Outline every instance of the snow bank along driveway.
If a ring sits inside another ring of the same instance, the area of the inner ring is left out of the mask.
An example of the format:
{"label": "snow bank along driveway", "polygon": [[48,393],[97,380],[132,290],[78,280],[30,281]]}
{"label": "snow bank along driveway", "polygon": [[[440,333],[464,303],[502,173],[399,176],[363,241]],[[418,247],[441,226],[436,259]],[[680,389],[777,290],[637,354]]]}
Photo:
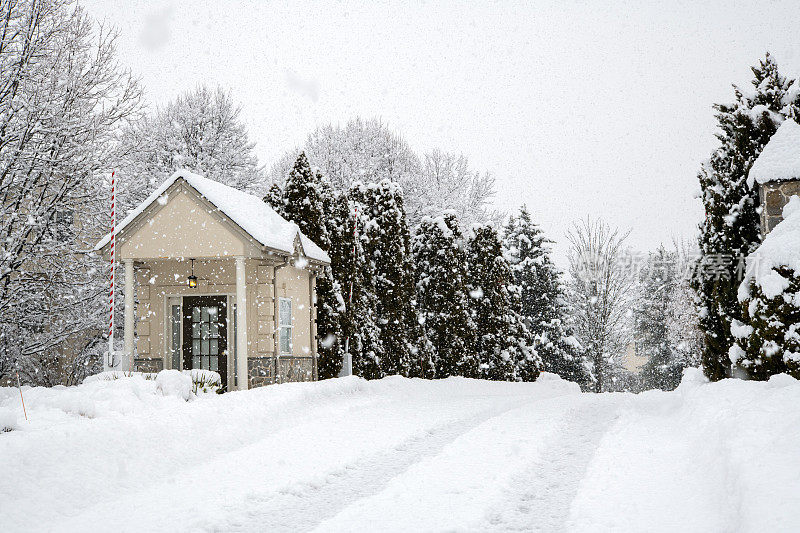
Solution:
{"label": "snow bank along driveway", "polygon": [[708,384],[693,370],[677,391],[602,395],[580,394],[575,386],[546,374],[535,384],[496,383],[454,378],[430,382],[392,377],[371,383],[355,378],[276,386],[190,400],[161,395],[154,382],[131,378],[58,389],[24,389],[30,422],[24,421],[16,389],[0,389],[0,425],[15,428],[0,434],[0,530],[11,531],[560,531],[797,531],[800,527],[800,382],[782,375],[766,383],[732,381]]}

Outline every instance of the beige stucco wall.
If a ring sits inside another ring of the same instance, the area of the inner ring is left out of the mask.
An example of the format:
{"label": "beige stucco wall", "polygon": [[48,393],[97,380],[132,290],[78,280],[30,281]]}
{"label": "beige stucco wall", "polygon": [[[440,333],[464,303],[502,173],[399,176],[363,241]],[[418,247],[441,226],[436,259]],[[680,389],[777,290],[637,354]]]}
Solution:
{"label": "beige stucco wall", "polygon": [[648,358],[637,354],[635,343],[629,343],[626,347],[626,351],[622,358],[622,367],[631,372],[637,372],[648,362]]}
{"label": "beige stucco wall", "polygon": [[309,275],[308,271],[295,268],[291,266],[287,266],[278,270],[277,281],[277,289],[278,297],[292,298],[292,310],[293,332],[292,336],[293,346],[293,356],[307,356],[311,355],[310,315],[311,309],[309,295]]}
{"label": "beige stucco wall", "polygon": [[166,205],[155,204],[159,207],[152,217],[125,238],[120,239],[118,252],[120,259],[135,258],[231,257],[238,255],[253,255],[241,238],[215,216],[185,188],[179,187],[167,196]]}
{"label": "beige stucco wall", "polygon": [[194,289],[188,288],[187,279],[191,270],[191,261],[147,261],[137,266],[137,295],[139,301],[137,311],[137,352],[141,357],[146,353],[154,357],[162,357],[166,352],[167,345],[165,341],[166,329],[167,297],[172,296],[224,295],[235,295],[235,264],[233,259],[226,260],[195,260],[195,274],[198,278],[198,287]]}

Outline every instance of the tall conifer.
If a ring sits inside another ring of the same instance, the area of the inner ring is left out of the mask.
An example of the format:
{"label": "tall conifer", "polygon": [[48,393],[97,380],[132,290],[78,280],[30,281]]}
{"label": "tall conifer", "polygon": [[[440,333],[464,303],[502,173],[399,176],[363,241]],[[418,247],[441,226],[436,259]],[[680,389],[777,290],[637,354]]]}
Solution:
{"label": "tall conifer", "polygon": [[379,324],[375,292],[373,263],[366,258],[361,240],[358,236],[364,233],[363,221],[356,218],[356,213],[346,194],[337,194],[332,199],[330,209],[329,226],[332,246],[329,255],[331,256],[332,278],[338,286],[340,316],[339,325],[339,336],[334,340],[336,348],[342,356],[331,362],[331,366],[341,369],[341,362],[348,353],[352,361],[353,374],[369,379],[375,379],[385,376],[380,366],[384,351],[379,336]]}
{"label": "tall conifer", "polygon": [[[316,294],[318,347],[318,377],[324,379],[337,376],[341,368],[342,356],[342,314],[345,310],[341,293],[341,284],[335,274],[342,272],[339,263],[345,259],[333,253],[334,239],[338,239],[335,243],[337,250],[340,245],[341,235],[333,229],[340,226],[330,223],[336,219],[330,208],[334,204],[332,191],[325,177],[312,171],[304,154],[300,153],[287,178],[283,189],[274,183],[264,200],[275,208],[285,218],[296,223],[303,233],[332,256],[332,266],[326,267],[324,275],[317,277]],[[345,205],[345,217],[348,212]]]}
{"label": "tall conifer", "polygon": [[711,380],[722,379],[730,374],[729,350],[734,342],[730,329],[732,320],[742,320],[742,310],[737,301],[737,292],[744,257],[753,251],[761,241],[758,210],[758,190],[747,185],[747,175],[751,166],[771,136],[786,116],[797,116],[798,100],[790,101],[790,87],[794,81],[780,75],[777,64],[768,53],[758,66],[752,67],[753,76],[752,87],[746,90],[734,86],[735,100],[733,104],[719,104],[714,106],[719,129],[717,136],[721,144],[701,169],[699,177],[702,192],[701,197],[705,210],[705,220],[701,223],[699,240],[701,255],[693,285],[697,292],[700,324],[705,333],[705,348],[702,359],[703,370]]}
{"label": "tall conifer", "polygon": [[642,380],[647,388],[658,388],[664,390],[674,390],[680,382],[683,368],[670,342],[669,331],[671,307],[671,300],[674,296],[678,283],[676,267],[677,259],[675,252],[668,252],[662,245],[656,252],[649,255],[646,267],[639,275],[639,293],[634,315],[635,319],[634,330],[637,356],[647,356],[648,360],[640,371]]}
{"label": "tall conifer", "polygon": [[442,217],[423,217],[415,231],[412,247],[417,276],[416,287],[418,310],[425,336],[432,346],[436,377],[442,378],[456,375],[477,376],[478,364],[474,352],[474,341],[475,327],[470,315],[465,287],[467,278],[467,263],[461,244],[461,235],[455,213],[447,211]]}
{"label": "tall conifer", "polygon": [[518,296],[515,291],[511,269],[503,254],[502,244],[496,230],[491,225],[476,225],[470,230],[466,244],[466,251],[468,268],[467,285],[472,318],[475,324],[476,334],[475,352],[480,360],[479,376],[485,379],[514,381],[524,379],[534,381],[539,373],[539,360],[531,348],[530,335],[518,311]]}
{"label": "tall conifer", "polygon": [[364,228],[360,238],[367,261],[371,263],[379,323],[379,335],[384,352],[380,365],[384,375],[423,375],[427,366],[423,339],[417,319],[414,280],[414,271],[410,247],[410,237],[404,209],[402,192],[398,184],[383,179],[380,183],[365,184],[358,182],[351,187],[351,199],[359,206],[359,219]]}
{"label": "tall conifer", "polygon": [[[564,291],[560,281],[560,274],[550,257],[550,241],[544,235],[541,229],[532,221],[527,208],[523,205],[517,217],[511,217],[505,229],[504,242],[505,254],[512,272],[519,299],[519,310],[531,335],[535,351],[542,360],[542,370],[555,373],[565,379],[581,383],[586,380],[585,371],[566,331],[565,319],[567,314]],[[527,378],[522,370],[521,379]]]}

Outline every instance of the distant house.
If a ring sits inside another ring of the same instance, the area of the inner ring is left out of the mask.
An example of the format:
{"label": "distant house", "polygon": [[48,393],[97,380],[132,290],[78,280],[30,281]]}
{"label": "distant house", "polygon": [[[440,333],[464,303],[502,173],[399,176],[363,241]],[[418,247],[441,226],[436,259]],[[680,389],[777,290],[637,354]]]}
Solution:
{"label": "distant house", "polygon": [[633,373],[639,372],[648,361],[648,357],[637,354],[636,344],[635,342],[631,342],[626,345],[625,353],[621,359],[621,366],[626,370]]}
{"label": "distant house", "polygon": [[783,208],[788,202],[791,196],[796,195],[800,196],[800,125],[791,119],[787,119],[781,125],[765,146],[759,156],[753,164],[748,175],[748,184],[751,188],[757,184],[758,188],[761,208],[761,223],[762,235],[769,233],[782,219]]}
{"label": "distant house", "polygon": [[[124,266],[124,352],[107,368],[151,372],[167,369],[205,369],[219,372],[228,391],[287,381],[304,381],[316,379],[315,281],[330,258],[325,252],[259,198],[181,169],[170,177],[116,227],[116,257]],[[110,233],[95,246],[110,258]]]}

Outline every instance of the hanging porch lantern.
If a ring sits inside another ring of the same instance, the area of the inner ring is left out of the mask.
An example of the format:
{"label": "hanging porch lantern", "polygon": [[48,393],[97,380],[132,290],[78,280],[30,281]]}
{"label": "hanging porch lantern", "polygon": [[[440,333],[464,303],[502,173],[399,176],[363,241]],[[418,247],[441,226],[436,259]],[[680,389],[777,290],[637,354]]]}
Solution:
{"label": "hanging porch lantern", "polygon": [[188,278],[188,286],[191,288],[196,288],[197,286],[197,278],[194,274],[194,259],[191,259],[191,274]]}

